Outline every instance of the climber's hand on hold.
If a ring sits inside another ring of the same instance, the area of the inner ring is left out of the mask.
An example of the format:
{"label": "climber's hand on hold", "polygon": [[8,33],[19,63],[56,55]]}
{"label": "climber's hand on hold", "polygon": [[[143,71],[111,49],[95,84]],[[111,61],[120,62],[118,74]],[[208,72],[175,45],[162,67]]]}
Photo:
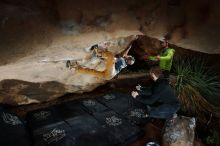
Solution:
{"label": "climber's hand on hold", "polygon": [[132,91],[131,94],[133,98],[135,98],[140,94],[136,91]]}

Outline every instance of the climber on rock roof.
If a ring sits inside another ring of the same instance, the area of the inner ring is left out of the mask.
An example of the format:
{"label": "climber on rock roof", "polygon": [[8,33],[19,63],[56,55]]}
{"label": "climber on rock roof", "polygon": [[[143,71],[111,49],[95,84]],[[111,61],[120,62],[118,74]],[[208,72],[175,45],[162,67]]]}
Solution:
{"label": "climber on rock roof", "polygon": [[[107,80],[111,79],[115,76],[123,69],[129,65],[133,65],[135,61],[134,57],[128,54],[132,46],[131,45],[124,51],[119,55],[117,57],[113,55],[113,53],[107,50],[108,43],[105,43],[104,46],[99,47],[98,45],[95,45],[91,47],[92,54],[95,54],[96,58],[97,56],[103,58],[105,62],[105,69],[104,71],[100,71],[93,69],[81,67],[80,65],[76,65],[75,70],[76,68],[76,72],[84,74],[94,75],[95,77],[102,78]],[[71,66],[69,65],[67,64],[67,66]],[[66,62],[69,63],[71,62]]]}

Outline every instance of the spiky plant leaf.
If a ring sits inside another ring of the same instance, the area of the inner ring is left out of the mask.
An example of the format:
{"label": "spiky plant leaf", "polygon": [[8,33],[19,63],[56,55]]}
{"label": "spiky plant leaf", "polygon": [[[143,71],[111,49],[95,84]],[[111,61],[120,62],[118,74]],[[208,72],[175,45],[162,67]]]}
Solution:
{"label": "spiky plant leaf", "polygon": [[219,76],[218,76],[213,68],[207,66],[206,62],[203,59],[199,58],[189,57],[187,58],[178,58],[178,59],[174,61],[174,67],[175,77],[173,81],[171,81],[171,83],[175,89],[177,94],[179,98],[182,103],[184,109],[192,113],[199,115],[201,115],[201,113],[208,112],[216,113],[217,114],[219,109],[220,103],[218,98],[220,97],[220,85]]}

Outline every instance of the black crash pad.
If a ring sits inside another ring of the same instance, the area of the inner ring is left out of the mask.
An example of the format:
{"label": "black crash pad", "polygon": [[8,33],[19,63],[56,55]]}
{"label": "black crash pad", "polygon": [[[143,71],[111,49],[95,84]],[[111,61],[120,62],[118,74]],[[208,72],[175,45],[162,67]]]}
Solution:
{"label": "black crash pad", "polygon": [[139,137],[142,132],[135,124],[129,121],[135,122],[138,120],[130,118],[129,112],[130,109],[139,107],[139,103],[135,103],[132,98],[130,98],[135,104],[131,107],[130,105],[132,104],[125,95],[116,93],[114,99],[110,96],[104,97],[98,97],[96,101],[96,99],[82,99],[80,100],[67,102],[62,104],[50,107],[45,109],[34,111],[28,114],[28,122],[30,126],[35,146],[56,146],[60,145],[65,146],[85,146],[89,145],[94,146],[104,146],[125,145],[129,145],[135,140]]}
{"label": "black crash pad", "polygon": [[[102,126],[93,116],[86,112],[78,102],[70,102],[50,107],[41,111],[50,111],[50,117],[48,114],[47,118],[43,118],[41,122],[37,124],[35,116],[31,114],[39,113],[41,110],[39,110],[29,113],[29,119],[31,116],[32,120],[29,120],[29,125],[32,125],[32,121],[34,124],[34,128],[31,129],[32,134],[34,142],[34,146],[56,146],[60,145],[65,146],[81,146],[85,145],[103,146],[101,145],[112,146],[117,144],[120,142],[114,136],[110,134],[108,129],[102,127]],[[53,115],[55,115],[54,119],[58,119],[53,121]]]}
{"label": "black crash pad", "polygon": [[56,108],[52,107],[48,107],[48,108],[41,109],[30,112],[27,115],[27,119],[29,128],[32,130],[38,129],[45,126],[59,122],[63,121],[62,120],[62,118],[60,116],[59,112]]}
{"label": "black crash pad", "polygon": [[[112,111],[111,107],[107,107],[95,99],[83,99],[79,101],[84,107],[86,111],[87,111],[97,119],[104,128],[106,132],[105,134],[107,137],[110,133],[111,136],[112,134],[114,138],[118,140],[118,144],[121,145],[125,144],[127,142],[128,144],[130,139],[131,140],[130,142],[136,138],[140,133],[139,129],[135,126],[133,125],[127,120],[122,117],[118,114],[113,111]],[[118,121],[119,123],[116,122]],[[115,126],[114,124],[115,121]]]}
{"label": "black crash pad", "polygon": [[120,144],[118,145],[130,145],[131,143],[132,142],[137,139],[138,136],[140,136],[141,132],[139,128],[129,122],[118,114],[113,111],[104,111],[106,112],[98,113],[93,113],[94,117],[101,123],[103,127],[105,127],[108,132],[109,133],[115,137],[119,142]]}
{"label": "black crash pad", "polygon": [[91,114],[97,112],[103,112],[109,110],[109,108],[104,105],[100,103],[95,99],[84,99],[80,100],[80,102],[86,111]]}
{"label": "black crash pad", "polygon": [[33,140],[34,146],[75,146],[76,142],[76,140],[72,135],[72,131],[70,126],[64,122],[56,122],[58,123],[51,124],[40,128],[33,131],[32,130]]}
{"label": "black crash pad", "polygon": [[79,136],[80,134],[87,133],[97,130],[100,126],[101,125],[97,122],[98,121],[91,116],[89,115],[81,115],[83,116],[78,116],[67,119],[66,121],[71,127],[73,131],[75,131],[74,137],[75,136]]}
{"label": "black crash pad", "polygon": [[95,131],[91,131],[90,133],[86,133],[79,136],[76,142],[76,145],[79,146],[89,146],[87,145],[92,146],[113,146],[120,145],[120,143],[118,139],[113,135],[110,134],[108,129],[106,128],[100,128]]}
{"label": "black crash pad", "polygon": [[54,106],[54,107],[58,112],[61,118],[64,120],[74,117],[84,115],[88,115],[88,113],[86,112],[78,101],[68,101],[70,102],[66,102],[62,104]]}
{"label": "black crash pad", "polygon": [[139,125],[140,124],[145,124],[148,120],[149,119],[145,118],[145,114],[147,113],[147,109],[145,105],[141,103],[136,100],[131,96],[126,94],[118,93],[111,93],[97,98],[97,100],[106,106],[110,108],[116,112],[124,116],[132,122]]}
{"label": "black crash pad", "polygon": [[112,146],[118,143],[119,143],[117,138],[115,138],[115,136],[110,134],[108,129],[102,127],[102,126],[95,118],[90,115],[83,114],[85,115],[77,116],[73,117],[66,120],[66,121],[70,126],[72,130],[72,136],[74,136],[76,140],[76,146],[85,146],[89,145],[94,146]]}
{"label": "black crash pad", "polygon": [[31,144],[29,134],[24,121],[15,114],[12,113],[0,107],[0,146],[30,146]]}

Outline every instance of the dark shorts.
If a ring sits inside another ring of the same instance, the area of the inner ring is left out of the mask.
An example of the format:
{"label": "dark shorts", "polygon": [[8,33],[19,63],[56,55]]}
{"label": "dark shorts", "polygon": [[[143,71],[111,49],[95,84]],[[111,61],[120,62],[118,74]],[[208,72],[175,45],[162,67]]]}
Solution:
{"label": "dark shorts", "polygon": [[173,105],[175,104],[169,105],[171,104],[163,104],[159,106],[155,107],[151,107],[149,114],[149,117],[154,118],[164,119],[171,118],[173,115],[174,114],[179,110],[179,104],[177,103],[178,104]]}

